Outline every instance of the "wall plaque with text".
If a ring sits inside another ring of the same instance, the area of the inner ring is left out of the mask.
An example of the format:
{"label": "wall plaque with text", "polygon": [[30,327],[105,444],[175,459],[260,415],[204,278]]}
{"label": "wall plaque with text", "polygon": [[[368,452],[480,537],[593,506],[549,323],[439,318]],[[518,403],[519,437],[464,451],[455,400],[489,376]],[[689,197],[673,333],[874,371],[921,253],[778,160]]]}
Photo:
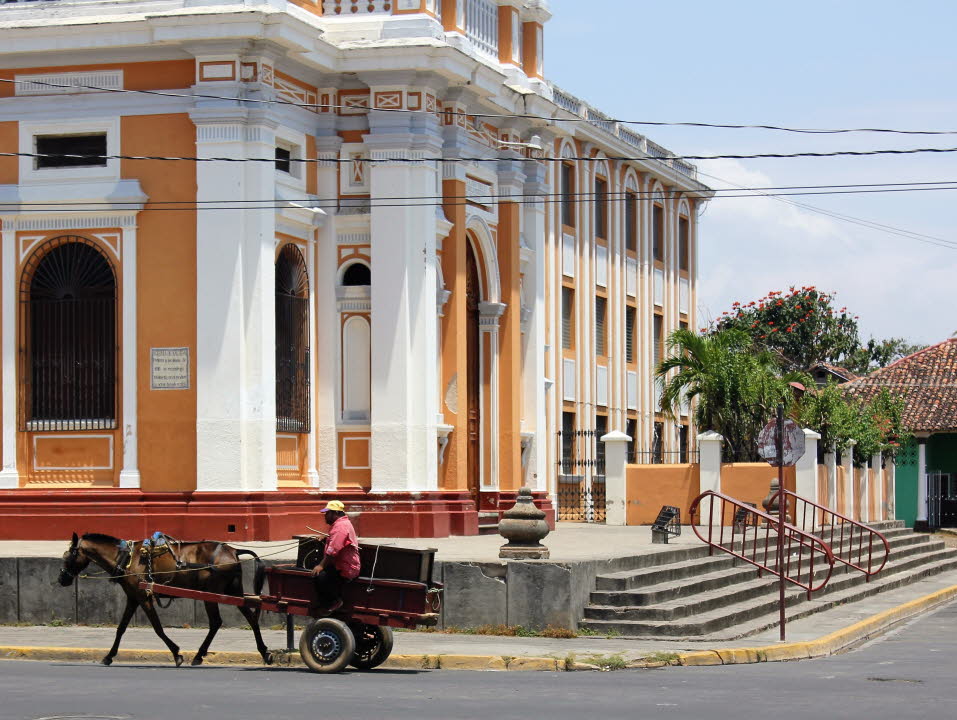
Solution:
{"label": "wall plaque with text", "polygon": [[151,348],[151,390],[184,390],[190,388],[189,347],[179,348]]}

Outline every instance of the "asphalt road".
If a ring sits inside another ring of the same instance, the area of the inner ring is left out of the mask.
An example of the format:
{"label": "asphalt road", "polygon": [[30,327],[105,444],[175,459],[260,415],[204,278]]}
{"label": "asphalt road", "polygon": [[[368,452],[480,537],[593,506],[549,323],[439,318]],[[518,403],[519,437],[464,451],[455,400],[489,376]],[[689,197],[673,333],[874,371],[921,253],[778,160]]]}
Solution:
{"label": "asphalt road", "polygon": [[901,720],[920,717],[954,717],[957,697],[954,669],[957,658],[957,607],[957,602],[909,623],[852,652],[820,660],[721,667],[687,668],[610,672],[549,673],[531,672],[375,671],[326,677],[295,669],[136,666],[0,661],[0,720],[192,720],[243,720],[249,718],[327,718],[393,720],[432,718],[482,718],[536,720],[603,718],[649,718],[731,720],[753,717],[811,720],[854,718]]}

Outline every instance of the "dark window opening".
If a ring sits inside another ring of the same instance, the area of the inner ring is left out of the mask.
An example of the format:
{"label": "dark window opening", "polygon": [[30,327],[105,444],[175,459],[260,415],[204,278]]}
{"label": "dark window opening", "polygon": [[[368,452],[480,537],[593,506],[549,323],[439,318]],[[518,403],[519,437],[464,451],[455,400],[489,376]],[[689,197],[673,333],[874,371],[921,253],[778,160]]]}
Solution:
{"label": "dark window opening", "polygon": [[294,244],[287,244],[281,250],[275,266],[275,321],[276,399],[277,430],[281,432],[306,433],[310,432],[310,360],[309,337],[309,282],[306,264],[299,249]]}
{"label": "dark window opening", "polygon": [[[35,136],[36,153],[40,156],[35,159],[35,169],[70,167],[106,167],[107,141],[106,133],[94,133],[96,134]],[[79,157],[66,157],[70,155]]]}
{"label": "dark window opening", "polygon": [[629,418],[626,423],[626,433],[630,439],[627,444],[627,463],[634,463],[637,461],[635,455],[637,427],[637,419]]}
{"label": "dark window opening", "polygon": [[663,318],[662,316],[656,314],[654,317],[653,333],[654,349],[654,359],[656,365],[660,364],[664,358]]}
{"label": "dark window opening", "polygon": [[679,256],[679,270],[688,271],[690,266],[689,258],[690,254],[690,250],[689,219],[681,217],[678,222],[679,240],[678,254]]}
{"label": "dark window opening", "polygon": [[275,147],[275,169],[287,173],[291,173],[291,152],[289,149],[281,147]]}
{"label": "dark window opening", "polygon": [[634,344],[634,340],[636,313],[636,308],[632,307],[626,307],[626,313],[625,342],[626,362],[630,364],[635,362]]}
{"label": "dark window opening", "polygon": [[561,448],[561,455],[562,473],[567,475],[574,473],[575,461],[575,413],[563,412],[562,417]]}
{"label": "dark window opening", "polygon": [[596,297],[595,314],[595,341],[596,355],[603,356],[607,354],[606,347],[606,331],[605,333],[606,318],[607,300],[603,297]]}
{"label": "dark window opening", "polygon": [[679,446],[679,463],[684,464],[688,463],[688,437],[689,431],[688,426],[682,425],[679,429],[679,434],[678,438]]}
{"label": "dark window opening", "polygon": [[342,284],[345,286],[371,286],[371,271],[369,267],[362,263],[354,263],[344,271]]}
{"label": "dark window opening", "polygon": [[575,181],[575,174],[573,166],[569,164],[562,164],[561,169],[562,215],[562,220],[563,224],[570,227],[574,227],[575,223],[574,189]]}
{"label": "dark window opening", "polygon": [[573,346],[573,321],[574,299],[574,292],[571,288],[563,287],[562,290],[562,347],[567,350],[571,350]]}
{"label": "dark window opening", "polygon": [[663,208],[658,205],[653,205],[652,230],[653,252],[653,259],[657,261],[663,261],[664,249],[664,217]]}
{"label": "dark window opening", "polygon": [[607,238],[607,181],[596,177],[595,184],[595,233],[597,237],[603,238]]}
{"label": "dark window opening", "polygon": [[116,279],[109,260],[92,241],[75,235],[51,239],[32,254],[25,267],[20,289],[22,320],[21,348],[22,406],[22,429],[31,431],[110,429],[116,427]]}
{"label": "dark window opening", "polygon": [[606,459],[605,443],[600,439],[608,433],[607,424],[608,420],[607,416],[601,415],[595,416],[595,427],[596,449],[595,458],[596,462],[595,475],[605,475]]}
{"label": "dark window opening", "polygon": [[638,241],[638,201],[636,195],[632,193],[627,193],[625,203],[625,219],[626,241],[626,250],[637,253]]}
{"label": "dark window opening", "polygon": [[652,464],[663,464],[663,430],[664,426],[663,422],[655,422],[653,428],[652,451]]}

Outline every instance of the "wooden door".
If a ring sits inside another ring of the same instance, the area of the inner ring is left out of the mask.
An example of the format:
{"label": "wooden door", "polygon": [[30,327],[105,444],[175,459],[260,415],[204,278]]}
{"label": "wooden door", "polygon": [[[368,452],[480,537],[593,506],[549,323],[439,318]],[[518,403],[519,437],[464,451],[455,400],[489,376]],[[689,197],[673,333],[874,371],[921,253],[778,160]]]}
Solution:
{"label": "wooden door", "polygon": [[466,310],[467,314],[466,327],[467,379],[467,422],[468,430],[467,467],[468,489],[478,509],[480,481],[480,444],[481,422],[480,391],[480,348],[479,315],[480,289],[477,264],[471,245],[467,243],[466,272]]}

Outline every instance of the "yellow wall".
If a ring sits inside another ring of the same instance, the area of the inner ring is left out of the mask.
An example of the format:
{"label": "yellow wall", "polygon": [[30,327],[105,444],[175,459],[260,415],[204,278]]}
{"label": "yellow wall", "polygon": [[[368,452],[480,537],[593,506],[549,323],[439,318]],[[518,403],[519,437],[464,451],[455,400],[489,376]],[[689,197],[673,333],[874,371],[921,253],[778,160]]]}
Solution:
{"label": "yellow wall", "polygon": [[[149,491],[168,490],[194,490],[196,486],[196,333],[197,291],[196,260],[196,209],[150,211],[156,206],[148,204],[138,217],[137,248],[137,316],[139,463],[142,489]],[[122,117],[122,154],[139,155],[157,154],[189,156],[195,155],[195,127],[186,114]],[[146,195],[153,201],[194,200],[196,196],[196,176],[194,163],[122,160],[122,178],[138,178]],[[190,390],[150,391],[150,351],[151,347],[188,347],[190,351]]]}

